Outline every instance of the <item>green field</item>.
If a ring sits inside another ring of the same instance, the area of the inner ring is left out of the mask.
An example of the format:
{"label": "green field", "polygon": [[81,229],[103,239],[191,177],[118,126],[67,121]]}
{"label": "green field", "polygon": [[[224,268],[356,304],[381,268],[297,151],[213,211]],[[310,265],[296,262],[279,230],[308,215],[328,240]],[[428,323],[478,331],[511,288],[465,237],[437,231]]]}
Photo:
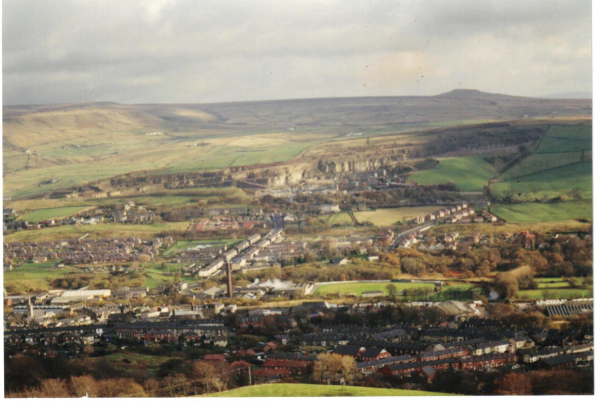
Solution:
{"label": "green field", "polygon": [[582,218],[589,219],[593,219],[592,208],[592,201],[571,201],[573,202],[550,203],[535,203],[495,205],[491,207],[491,212],[508,222],[515,223],[524,223],[547,222],[564,221]]}
{"label": "green field", "polygon": [[417,172],[409,176],[409,179],[419,184],[425,185],[452,182],[457,185],[460,190],[465,191],[481,191],[494,174],[492,166],[479,157],[462,157],[460,158],[448,158],[440,159],[436,169]]}
{"label": "green field", "polygon": [[592,149],[592,130],[591,126],[577,126],[553,125],[548,130],[545,136],[536,151],[536,153],[564,153],[574,151],[584,151]]}
{"label": "green field", "polygon": [[592,162],[582,162],[573,165],[569,165],[548,170],[520,177],[508,181],[492,183],[491,189],[494,196],[501,197],[511,195],[519,200],[538,200],[545,196],[551,198],[560,196],[576,188],[580,189],[584,198],[591,199],[592,195]]}
{"label": "green field", "polygon": [[74,271],[73,267],[68,266],[58,269],[53,268],[57,262],[47,262],[45,263],[26,263],[14,268],[12,271],[4,272],[4,286],[11,289],[16,293],[26,292],[30,289],[39,290],[44,290],[48,289],[48,283],[56,279]]}
{"label": "green field", "polygon": [[277,384],[266,384],[239,388],[223,392],[205,395],[199,397],[296,397],[339,396],[451,396],[450,394],[394,389],[374,388],[366,387],[344,386],[305,384],[290,384],[281,383]]}
{"label": "green field", "polygon": [[529,201],[560,197],[568,199],[575,199],[571,191],[579,188],[584,199],[592,199],[592,176],[591,147],[592,135],[590,126],[575,126],[553,125],[548,130],[534,154],[528,156],[500,176],[500,181],[491,184],[491,190],[494,196],[499,198],[510,197],[514,200]]}
{"label": "green field", "polygon": [[353,222],[351,218],[347,212],[343,212],[339,213],[333,214],[328,217],[328,222],[333,225],[336,224],[352,224]]}
{"label": "green field", "polygon": [[184,231],[189,227],[190,223],[186,222],[164,222],[144,225],[107,223],[92,225],[68,225],[44,228],[39,230],[31,231],[20,231],[4,236],[4,242],[10,242],[42,241],[62,239],[72,239],[89,233],[91,238],[107,238],[130,237],[137,237],[145,239],[149,239],[155,237],[158,233],[168,231]]}
{"label": "green field", "polygon": [[225,198],[235,198],[244,200],[246,195],[242,189],[220,187],[222,188],[197,188],[181,190],[169,190],[168,194],[155,193],[141,194],[108,198],[76,199],[51,199],[17,200],[9,201],[5,203],[6,207],[14,208],[18,211],[31,210],[51,209],[67,207],[79,208],[82,209],[87,207],[96,206],[100,207],[117,204],[124,204],[129,201],[133,201],[136,205],[153,206],[163,206],[174,207],[192,204],[197,204],[198,200],[204,200],[208,203],[219,203]]}
{"label": "green field", "polygon": [[347,283],[322,285],[317,287],[313,294],[317,296],[324,296],[328,294],[355,294],[360,297],[364,292],[371,291],[382,291],[385,295],[389,295],[389,292],[386,287],[392,283],[396,288],[398,293],[408,289],[427,288],[431,289],[433,291],[435,285],[428,283],[393,283],[389,282],[373,283]]}
{"label": "green field", "polygon": [[88,207],[77,206],[72,207],[64,207],[47,209],[43,209],[31,212],[18,217],[21,220],[26,220],[32,222],[36,222],[53,219],[64,218],[71,216],[81,211],[86,209]]}
{"label": "green field", "polygon": [[398,222],[403,222],[411,220],[418,216],[424,216],[440,209],[440,206],[424,206],[420,207],[408,207],[385,209],[380,209],[372,211],[366,211],[354,212],[355,216],[360,223],[368,221],[377,226],[390,226],[395,224]]}
{"label": "green field", "polygon": [[522,290],[518,292],[517,297],[521,299],[530,299],[534,300],[539,299],[563,299],[584,298],[588,298],[593,297],[593,290],[571,289],[540,289],[536,290]]}
{"label": "green field", "polygon": [[[518,298],[529,299],[543,299],[566,298],[582,298],[593,297],[593,289],[587,289],[569,288],[570,286],[568,282],[559,277],[555,277],[553,278],[535,278],[539,288],[536,290],[522,290],[518,292]],[[584,279],[582,276],[575,278],[578,286],[580,286]]]}
{"label": "green field", "polygon": [[525,158],[502,175],[501,174],[501,179],[508,180],[525,176],[542,171],[576,163],[581,162],[591,161],[591,155],[580,152],[567,152],[559,154],[558,158],[556,154],[534,154]]}

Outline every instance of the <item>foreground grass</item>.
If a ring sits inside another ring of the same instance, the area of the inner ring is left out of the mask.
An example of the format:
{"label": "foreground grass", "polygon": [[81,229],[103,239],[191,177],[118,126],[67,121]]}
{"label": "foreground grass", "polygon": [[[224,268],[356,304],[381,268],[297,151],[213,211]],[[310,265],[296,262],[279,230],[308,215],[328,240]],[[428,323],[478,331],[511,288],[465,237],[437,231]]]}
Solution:
{"label": "foreground grass", "polygon": [[375,388],[366,387],[322,385],[304,384],[266,384],[240,388],[218,393],[203,395],[205,397],[305,397],[328,396],[452,396],[449,394],[393,389]]}

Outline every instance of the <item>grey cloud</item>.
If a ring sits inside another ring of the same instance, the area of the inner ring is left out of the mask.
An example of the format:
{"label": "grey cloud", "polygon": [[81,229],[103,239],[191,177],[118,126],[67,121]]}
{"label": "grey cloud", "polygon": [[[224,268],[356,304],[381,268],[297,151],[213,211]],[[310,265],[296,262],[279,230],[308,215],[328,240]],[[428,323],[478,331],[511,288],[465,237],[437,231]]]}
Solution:
{"label": "grey cloud", "polygon": [[435,94],[459,87],[521,95],[542,94],[591,90],[591,1],[545,0],[512,1],[424,0],[386,1],[204,1],[182,0],[131,1],[53,0],[3,0],[3,103],[9,104],[52,103],[89,101],[144,102],[210,102],[319,96],[338,96]]}

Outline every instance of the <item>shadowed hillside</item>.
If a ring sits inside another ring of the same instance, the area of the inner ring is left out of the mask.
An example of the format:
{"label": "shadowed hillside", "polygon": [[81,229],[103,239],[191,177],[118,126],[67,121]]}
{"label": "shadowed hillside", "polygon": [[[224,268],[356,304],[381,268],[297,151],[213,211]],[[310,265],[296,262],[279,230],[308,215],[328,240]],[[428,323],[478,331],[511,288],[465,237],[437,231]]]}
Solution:
{"label": "shadowed hillside", "polygon": [[227,132],[239,130],[280,130],[292,127],[316,127],[327,128],[429,124],[437,122],[490,119],[495,120],[517,119],[526,116],[582,116],[591,114],[591,100],[581,99],[538,99],[486,93],[474,90],[456,90],[437,96],[333,98],[205,104],[120,105],[113,103],[98,103],[75,105],[24,106],[4,106],[4,141],[7,146],[27,147],[42,142],[81,137],[97,129],[120,131],[159,129],[183,132],[198,130],[223,130]]}
{"label": "shadowed hillside", "polygon": [[[538,99],[485,93],[474,90],[456,90],[436,96],[333,98],[205,104],[176,104],[124,105],[106,102],[79,104],[29,106],[5,106],[3,120],[4,192],[13,197],[25,197],[104,179],[133,172],[158,171],[169,173],[193,172],[289,161],[300,156],[314,156],[331,153],[330,140],[344,140],[344,147],[364,147],[347,133],[363,133],[368,136],[414,132],[410,137],[388,139],[394,144],[406,143],[409,151],[416,147],[436,148],[438,144],[430,137],[424,136],[419,130],[482,124],[488,125],[481,132],[484,137],[496,130],[487,124],[491,121],[517,120],[529,117],[586,117],[591,115],[591,100],[571,99]],[[503,146],[518,144],[511,141]]]}

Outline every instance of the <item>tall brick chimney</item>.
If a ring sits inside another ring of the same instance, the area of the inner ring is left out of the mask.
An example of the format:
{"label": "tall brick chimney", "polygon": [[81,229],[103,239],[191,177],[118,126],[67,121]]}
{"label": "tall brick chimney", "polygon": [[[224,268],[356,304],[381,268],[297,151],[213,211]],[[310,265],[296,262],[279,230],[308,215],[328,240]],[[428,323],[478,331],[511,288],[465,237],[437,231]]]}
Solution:
{"label": "tall brick chimney", "polygon": [[227,289],[228,297],[231,298],[233,297],[232,275],[232,268],[231,263],[228,258],[226,261],[227,269],[226,268],[227,274]]}

